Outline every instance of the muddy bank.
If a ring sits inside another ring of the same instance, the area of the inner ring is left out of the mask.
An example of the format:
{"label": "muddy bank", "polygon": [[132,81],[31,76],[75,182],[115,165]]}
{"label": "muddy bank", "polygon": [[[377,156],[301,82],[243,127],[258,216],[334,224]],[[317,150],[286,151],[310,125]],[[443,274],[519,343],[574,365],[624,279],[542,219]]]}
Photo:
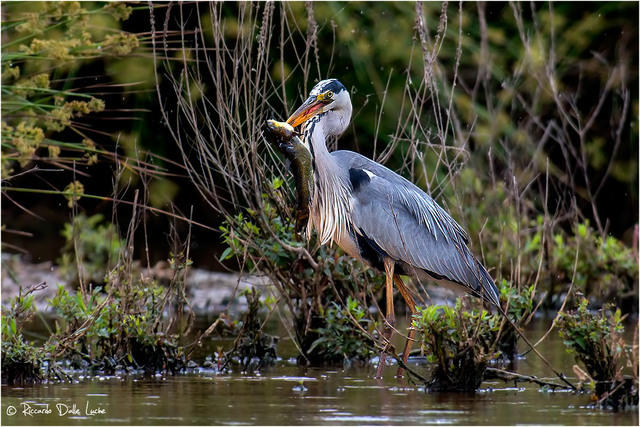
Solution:
{"label": "muddy bank", "polygon": [[[196,315],[206,316],[229,309],[232,312],[239,312],[247,309],[245,298],[237,298],[241,291],[249,287],[255,286],[264,290],[263,294],[267,294],[272,286],[267,278],[251,275],[243,275],[236,273],[215,272],[197,268],[193,268],[188,271],[186,282],[189,301]],[[6,306],[12,298],[18,295],[21,285],[23,289],[42,283],[46,285],[43,289],[34,293],[34,302],[37,310],[46,314],[50,312],[49,299],[54,297],[59,286],[63,285],[71,292],[76,291],[62,275],[56,265],[49,261],[35,264],[24,261],[19,255],[2,253],[2,268],[1,297],[2,305]],[[161,283],[168,283],[174,273],[165,262],[159,262],[153,268],[140,270],[143,275],[157,280]]]}
{"label": "muddy bank", "polygon": [[[186,284],[189,301],[196,316],[210,316],[227,310],[231,313],[237,313],[247,310],[246,298],[238,298],[242,290],[254,286],[260,288],[263,298],[276,291],[269,279],[263,276],[243,274],[232,272],[217,272],[196,268],[190,268],[187,275]],[[2,305],[6,307],[10,299],[18,295],[20,285],[23,289],[42,283],[46,285],[43,289],[34,293],[34,301],[37,311],[50,315],[51,309],[47,301],[54,297],[59,286],[64,285],[70,293],[76,291],[62,275],[57,265],[49,261],[35,264],[26,261],[18,254],[2,253],[1,297]],[[150,269],[140,269],[142,275],[158,280],[161,284],[168,284],[174,272],[166,262],[159,262]],[[457,295],[447,288],[430,286],[428,304],[453,304]]]}

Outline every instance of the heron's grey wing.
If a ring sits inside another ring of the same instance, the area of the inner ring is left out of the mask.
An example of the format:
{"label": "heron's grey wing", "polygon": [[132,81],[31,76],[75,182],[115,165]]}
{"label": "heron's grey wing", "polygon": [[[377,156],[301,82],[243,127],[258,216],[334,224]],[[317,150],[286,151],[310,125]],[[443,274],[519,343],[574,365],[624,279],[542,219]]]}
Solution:
{"label": "heron's grey wing", "polygon": [[[499,304],[497,288],[485,268],[478,262],[469,249],[462,234],[450,231],[461,228],[448,214],[423,192],[414,186],[404,186],[377,175],[369,169],[350,168],[349,173],[352,186],[352,220],[355,231],[365,238],[374,242],[388,256],[409,266],[425,271],[435,278],[448,280],[463,286],[471,293],[482,297],[493,304]],[[424,206],[424,202],[432,205]]]}
{"label": "heron's grey wing", "polygon": [[331,153],[338,164],[347,171],[353,168],[365,170],[387,181],[393,188],[393,192],[397,193],[414,216],[433,233],[437,227],[444,235],[446,239],[460,240],[468,244],[468,236],[465,230],[443,209],[427,194],[413,183],[386,167],[358,153],[346,150],[341,150]]}

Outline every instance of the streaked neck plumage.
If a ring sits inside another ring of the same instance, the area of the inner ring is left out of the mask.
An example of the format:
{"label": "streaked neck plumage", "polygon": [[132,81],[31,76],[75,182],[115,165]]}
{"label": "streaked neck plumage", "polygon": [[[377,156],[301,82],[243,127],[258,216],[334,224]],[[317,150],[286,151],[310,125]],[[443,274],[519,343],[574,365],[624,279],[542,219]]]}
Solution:
{"label": "streaked neck plumage", "polygon": [[335,241],[340,242],[347,231],[347,223],[349,204],[349,184],[347,172],[340,168],[328,150],[326,144],[327,135],[325,115],[322,114],[309,121],[305,126],[304,133],[304,140],[308,143],[312,154],[314,174],[313,187],[310,210],[310,220],[307,227],[307,236],[311,235],[312,227],[315,227],[321,244],[326,244]]}

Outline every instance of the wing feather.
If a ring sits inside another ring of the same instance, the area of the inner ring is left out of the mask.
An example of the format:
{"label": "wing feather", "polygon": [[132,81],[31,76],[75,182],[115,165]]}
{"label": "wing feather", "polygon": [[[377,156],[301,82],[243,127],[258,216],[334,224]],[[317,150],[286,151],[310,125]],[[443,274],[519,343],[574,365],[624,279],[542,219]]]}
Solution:
{"label": "wing feather", "polygon": [[484,298],[491,303],[498,304],[497,288],[486,270],[470,251],[467,245],[468,239],[467,235],[451,216],[439,206],[425,193],[413,184],[386,168],[356,153],[335,152],[348,170],[356,168],[362,169],[370,179],[359,183],[352,193],[351,208],[352,224],[356,232],[371,239],[392,258],[405,264],[410,268],[422,269],[436,278],[441,277],[466,287],[468,291]]}

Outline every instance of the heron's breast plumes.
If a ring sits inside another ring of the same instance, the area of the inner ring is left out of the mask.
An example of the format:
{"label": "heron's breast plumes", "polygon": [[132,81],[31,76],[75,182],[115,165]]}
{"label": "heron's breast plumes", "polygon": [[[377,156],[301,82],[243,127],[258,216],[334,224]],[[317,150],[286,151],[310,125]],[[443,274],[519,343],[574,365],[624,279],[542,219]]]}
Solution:
{"label": "heron's breast plumes", "polygon": [[349,216],[349,194],[347,188],[338,175],[330,174],[325,174],[321,172],[315,175],[313,197],[311,203],[311,220],[307,227],[307,233],[309,237],[314,226],[321,244],[325,244],[334,242],[341,242],[347,230],[347,223]]}

